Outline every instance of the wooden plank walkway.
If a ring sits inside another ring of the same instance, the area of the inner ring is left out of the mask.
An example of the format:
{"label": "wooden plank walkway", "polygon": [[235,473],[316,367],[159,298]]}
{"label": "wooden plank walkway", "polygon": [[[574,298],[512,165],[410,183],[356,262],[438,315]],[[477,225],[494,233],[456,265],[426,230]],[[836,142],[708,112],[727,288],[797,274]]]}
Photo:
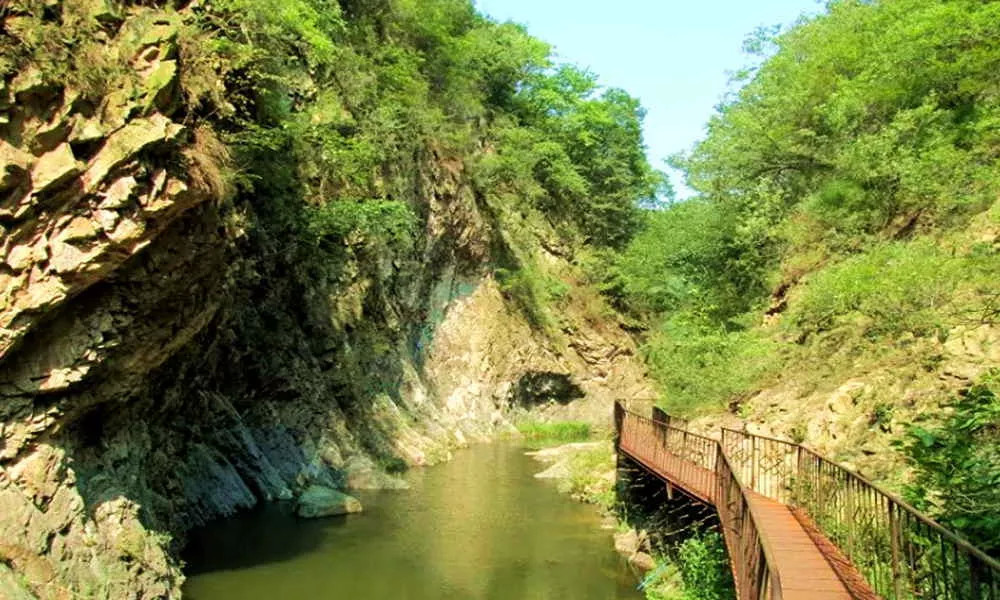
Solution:
{"label": "wooden plank walkway", "polygon": [[1000,600],[1000,562],[869,480],[800,444],[723,427],[720,440],[693,432],[661,411],[655,410],[649,419],[615,403],[614,416],[617,451],[668,485],[668,491],[677,490],[697,501],[714,506],[718,514],[739,600],[776,600],[837,599],[870,600],[920,598],[958,600]]}
{"label": "wooden plank walkway", "polygon": [[763,538],[770,550],[780,577],[782,600],[852,600],[853,597],[824,554],[788,507],[754,492],[747,492],[749,506]]}
{"label": "wooden plank walkway", "polygon": [[[764,546],[771,562],[769,566],[777,571],[780,588],[774,597],[783,600],[854,600],[874,597],[867,594],[860,595],[852,594],[822,548],[836,548],[830,543],[817,543],[815,531],[808,532],[789,507],[750,490],[744,490],[744,495]],[[619,449],[660,479],[678,488],[699,501],[714,504],[719,491],[719,475],[714,471],[667,451],[659,439],[648,435],[644,424],[639,430],[630,431],[628,426],[620,434]],[[739,538],[739,532],[726,532],[727,544],[732,544]],[[739,591],[741,599],[747,597],[747,590]],[[735,548],[730,548],[730,556],[734,554]]]}

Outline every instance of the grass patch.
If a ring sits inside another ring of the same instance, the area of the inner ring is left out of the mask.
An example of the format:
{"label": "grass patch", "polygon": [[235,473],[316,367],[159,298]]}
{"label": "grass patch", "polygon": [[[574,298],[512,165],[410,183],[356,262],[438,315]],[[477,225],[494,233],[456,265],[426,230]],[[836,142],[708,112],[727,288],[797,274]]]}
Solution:
{"label": "grass patch", "polygon": [[578,501],[598,505],[609,510],[615,503],[614,476],[615,463],[613,445],[608,441],[589,449],[581,450],[573,454],[568,461],[568,477],[559,481],[559,491],[568,494]]}
{"label": "grass patch", "polygon": [[528,446],[532,448],[541,448],[569,443],[588,441],[592,436],[592,429],[590,424],[582,422],[554,422],[526,421],[519,424],[517,428]]}

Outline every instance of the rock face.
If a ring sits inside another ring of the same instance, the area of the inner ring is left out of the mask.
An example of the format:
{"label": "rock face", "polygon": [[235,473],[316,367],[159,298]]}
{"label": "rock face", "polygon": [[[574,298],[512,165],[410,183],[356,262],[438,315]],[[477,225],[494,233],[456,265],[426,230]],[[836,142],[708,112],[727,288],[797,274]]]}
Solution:
{"label": "rock face", "polygon": [[[327,509],[356,507],[328,490],[398,484],[391,472],[448,458],[450,450],[508,427],[507,416],[527,396],[547,414],[571,418],[607,419],[609,398],[645,388],[630,340],[620,331],[591,325],[582,309],[568,307],[563,344],[539,334],[504,297],[490,272],[495,233],[477,204],[462,168],[428,156],[409,174],[424,228],[408,255],[346,241],[336,264],[309,262],[282,250],[285,241],[267,227],[259,208],[270,199],[228,195],[217,174],[227,170],[227,158],[210,131],[185,111],[176,89],[179,70],[177,35],[183,16],[170,10],[91,3],[107,48],[122,52],[134,71],[108,85],[109,93],[80,90],[29,68],[0,83],[0,503],[0,596],[15,598],[177,598],[183,578],[177,555],[187,530],[266,501],[324,495]],[[537,381],[539,372],[560,386]]]}
{"label": "rock face", "polygon": [[313,485],[303,491],[297,501],[296,513],[299,517],[308,518],[315,518],[358,513],[362,511],[361,502],[355,498],[333,489],[318,485]]}
{"label": "rock face", "polygon": [[477,281],[469,294],[452,301],[446,318],[436,329],[426,369],[449,413],[467,415],[481,422],[495,422],[510,409],[533,407],[537,415],[554,419],[579,420],[610,424],[610,406],[616,398],[650,397],[652,393],[631,339],[620,330],[600,329],[577,306],[566,306],[564,318],[574,328],[566,345],[561,347],[533,329],[504,298],[496,282],[491,277]]}

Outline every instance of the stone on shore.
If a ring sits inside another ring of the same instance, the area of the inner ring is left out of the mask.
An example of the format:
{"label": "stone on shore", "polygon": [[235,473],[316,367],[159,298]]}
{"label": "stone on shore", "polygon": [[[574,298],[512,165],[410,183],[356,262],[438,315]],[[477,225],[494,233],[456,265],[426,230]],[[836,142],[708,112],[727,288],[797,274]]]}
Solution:
{"label": "stone on shore", "polygon": [[308,488],[300,495],[296,509],[296,513],[299,517],[308,518],[317,518],[362,512],[362,505],[358,499],[328,487],[317,485],[313,485]]}

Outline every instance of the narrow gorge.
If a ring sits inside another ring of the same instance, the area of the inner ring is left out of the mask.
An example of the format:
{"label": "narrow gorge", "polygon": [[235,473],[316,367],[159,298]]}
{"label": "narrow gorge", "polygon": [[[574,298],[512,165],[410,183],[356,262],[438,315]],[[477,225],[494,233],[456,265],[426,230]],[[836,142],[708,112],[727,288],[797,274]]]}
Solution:
{"label": "narrow gorge", "polygon": [[[492,600],[558,588],[662,600],[726,600],[733,596],[735,530],[724,492],[757,501],[736,450],[773,444],[788,488],[815,460],[939,533],[978,561],[951,579],[973,581],[987,567],[1000,574],[1000,307],[1000,3],[975,0],[840,0],[802,5],[643,2],[635,6],[472,0],[0,0],[0,599],[33,600],[180,598],[230,586],[209,571],[242,561],[199,547],[254,545],[231,529],[287,531],[266,540],[341,547],[236,581],[233,594],[262,576],[300,586],[295,565],[306,565],[332,590],[347,571],[366,571],[366,587],[384,582],[377,565],[409,565],[412,585]],[[479,532],[478,558],[504,571],[488,582],[463,561],[463,539]],[[673,495],[685,482],[670,465],[701,473],[699,502]],[[539,453],[540,483],[514,437],[527,446],[575,442]],[[525,530],[526,505],[552,517],[544,528]],[[295,519],[358,510],[371,499],[372,513],[318,521]],[[899,549],[891,509],[879,547]],[[412,541],[441,539],[442,564]],[[490,471],[501,488],[457,480]],[[531,539],[530,566],[509,549]],[[774,511],[799,510],[782,492]],[[508,9],[530,25],[493,18]],[[558,48],[534,36],[536,28],[558,38]],[[752,28],[778,14],[788,25]],[[288,552],[261,543],[257,557]],[[598,75],[570,59],[614,71]],[[940,563],[913,559],[929,573]]]}

